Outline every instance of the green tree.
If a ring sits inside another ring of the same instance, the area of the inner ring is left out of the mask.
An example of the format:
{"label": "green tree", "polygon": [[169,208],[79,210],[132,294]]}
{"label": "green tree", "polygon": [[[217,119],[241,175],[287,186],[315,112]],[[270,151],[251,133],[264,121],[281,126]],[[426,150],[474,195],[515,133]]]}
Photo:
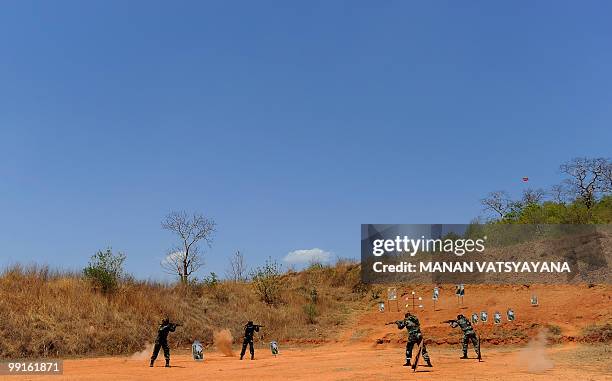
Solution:
{"label": "green tree", "polygon": [[303,306],[303,310],[308,324],[314,324],[318,321],[316,319],[318,315],[318,312],[315,304],[313,303],[308,303]]}
{"label": "green tree", "polygon": [[111,293],[115,291],[121,278],[124,274],[123,266],[126,256],[122,253],[113,254],[112,249],[108,248],[104,251],[99,251],[91,257],[88,266],[83,269],[84,276],[91,281],[94,286],[95,287],[105,293]]}
{"label": "green tree", "polygon": [[215,272],[211,272],[209,276],[204,277],[202,281],[202,284],[207,287],[216,287],[219,283],[219,279]]}
{"label": "green tree", "polygon": [[256,293],[266,304],[273,305],[279,301],[281,288],[281,265],[269,258],[264,265],[256,268],[251,273],[252,283]]}
{"label": "green tree", "polygon": [[[502,224],[607,224],[612,222],[612,165],[611,159],[599,158],[577,158],[560,166],[561,172],[567,176],[562,184],[553,186],[548,194],[541,189],[525,189],[520,200],[512,200],[507,192],[503,191],[491,192],[481,200],[484,210],[490,212],[493,216],[487,225]],[[472,223],[465,236],[473,236],[479,228]],[[548,195],[550,199],[544,199]]]}

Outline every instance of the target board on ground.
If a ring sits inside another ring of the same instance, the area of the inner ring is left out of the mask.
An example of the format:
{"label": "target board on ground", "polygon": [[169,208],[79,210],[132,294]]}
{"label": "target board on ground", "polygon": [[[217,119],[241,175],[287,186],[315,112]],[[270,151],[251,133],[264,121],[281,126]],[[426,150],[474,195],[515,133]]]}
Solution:
{"label": "target board on ground", "polygon": [[496,324],[500,324],[501,322],[501,313],[498,311],[496,311],[494,315],[494,323]]}
{"label": "target board on ground", "polygon": [[479,317],[477,313],[473,313],[471,316],[471,321],[473,324],[477,324],[479,321]]}
{"label": "target board on ground", "polygon": [[270,346],[271,352],[274,356],[278,355],[279,351],[278,347],[278,343],[276,341],[272,341],[271,343],[270,341]]}
{"label": "target board on ground", "polygon": [[202,344],[197,340],[195,340],[192,345],[192,353],[193,359],[197,361],[201,361],[204,359],[203,348]]}
{"label": "target board on ground", "polygon": [[485,323],[488,321],[488,313],[485,311],[481,311],[480,317],[481,315],[481,320],[484,324]]}

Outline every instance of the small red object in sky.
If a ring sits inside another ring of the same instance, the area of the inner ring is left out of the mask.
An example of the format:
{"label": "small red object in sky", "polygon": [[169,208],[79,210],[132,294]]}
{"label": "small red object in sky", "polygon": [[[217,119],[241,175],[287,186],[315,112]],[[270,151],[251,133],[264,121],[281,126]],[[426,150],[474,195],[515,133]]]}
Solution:
{"label": "small red object in sky", "polygon": [[527,177],[523,177],[522,180],[524,182],[528,182],[529,178]]}

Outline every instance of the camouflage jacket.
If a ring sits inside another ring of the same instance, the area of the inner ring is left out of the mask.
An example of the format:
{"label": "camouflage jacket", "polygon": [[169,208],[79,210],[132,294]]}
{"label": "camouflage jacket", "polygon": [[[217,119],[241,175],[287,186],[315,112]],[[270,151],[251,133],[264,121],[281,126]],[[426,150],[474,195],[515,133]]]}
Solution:
{"label": "camouflage jacket", "polygon": [[420,325],[418,318],[415,316],[410,316],[410,317],[403,319],[405,320],[398,321],[398,328],[401,329],[406,328],[408,332],[409,337],[416,338],[420,337],[421,336]]}
{"label": "camouflage jacket", "polygon": [[457,320],[451,324],[453,328],[459,326],[462,330],[465,335],[468,335],[475,334],[475,332],[471,324],[468,319],[464,317],[464,318]]}

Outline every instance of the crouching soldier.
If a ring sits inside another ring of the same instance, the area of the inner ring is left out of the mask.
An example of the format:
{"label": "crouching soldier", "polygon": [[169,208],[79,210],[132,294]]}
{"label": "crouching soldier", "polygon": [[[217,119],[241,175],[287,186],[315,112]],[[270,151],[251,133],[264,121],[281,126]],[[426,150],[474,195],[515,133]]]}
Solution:
{"label": "crouching soldier", "polygon": [[448,321],[452,328],[460,327],[463,331],[462,346],[463,355],[462,355],[461,359],[467,359],[468,341],[471,341],[474,347],[476,353],[479,360],[481,360],[480,344],[477,336],[470,322],[464,315],[461,314],[457,316],[457,320]]}
{"label": "crouching soldier", "polygon": [[398,329],[406,328],[408,333],[408,339],[406,347],[406,362],[403,366],[411,366],[412,351],[415,344],[421,344],[421,354],[429,367],[432,366],[420,328],[420,324],[417,317],[409,312],[405,314],[405,319],[396,321]]}
{"label": "crouching soldier", "polygon": [[242,360],[246,351],[247,344],[249,346],[249,350],[251,355],[251,360],[255,359],[254,358],[254,347],[253,340],[254,332],[259,332],[259,329],[264,326],[254,324],[253,321],[248,321],[244,328],[245,329],[244,333],[244,337],[240,356],[240,360]]}
{"label": "crouching soldier", "polygon": [[167,339],[169,332],[174,332],[179,324],[170,323],[170,321],[168,318],[164,318],[159,326],[152,356],[151,355],[150,366],[152,368],[161,348],[163,348],[165,360],[166,362],[165,367],[170,367],[170,351]]}

